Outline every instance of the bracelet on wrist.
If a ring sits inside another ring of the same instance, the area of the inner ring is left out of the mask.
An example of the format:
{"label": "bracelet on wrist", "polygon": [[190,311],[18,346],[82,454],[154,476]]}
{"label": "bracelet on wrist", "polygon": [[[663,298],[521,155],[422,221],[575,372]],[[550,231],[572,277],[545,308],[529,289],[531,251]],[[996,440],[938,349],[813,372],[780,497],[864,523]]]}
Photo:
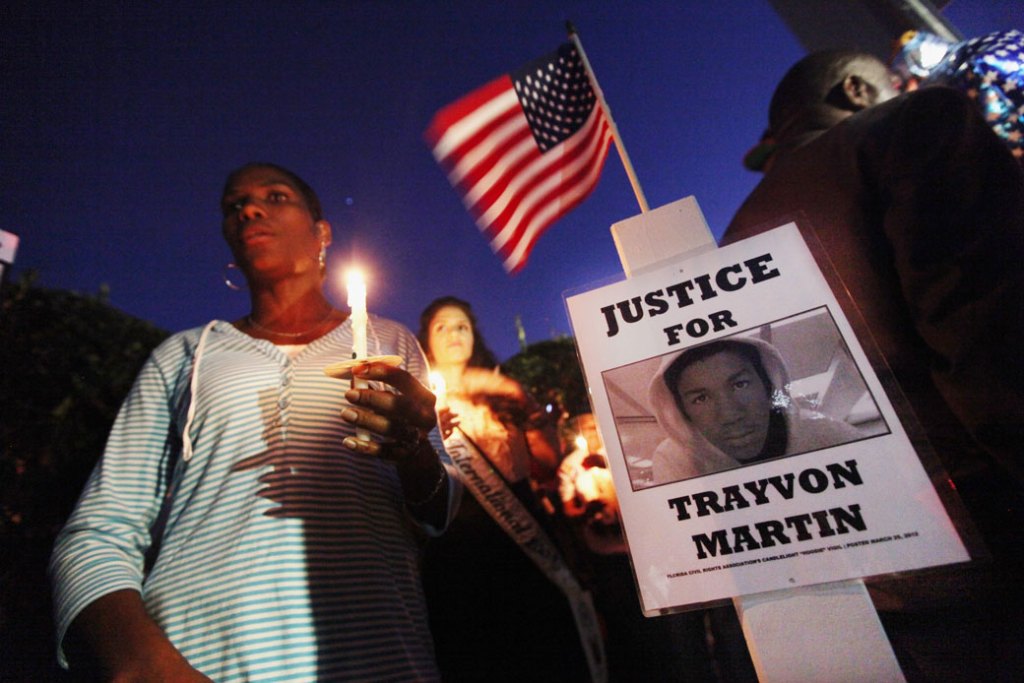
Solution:
{"label": "bracelet on wrist", "polygon": [[420,507],[431,501],[439,492],[447,480],[447,471],[443,464],[438,462],[440,473],[439,477],[433,488],[422,500],[414,502],[407,499],[406,504],[412,507]]}

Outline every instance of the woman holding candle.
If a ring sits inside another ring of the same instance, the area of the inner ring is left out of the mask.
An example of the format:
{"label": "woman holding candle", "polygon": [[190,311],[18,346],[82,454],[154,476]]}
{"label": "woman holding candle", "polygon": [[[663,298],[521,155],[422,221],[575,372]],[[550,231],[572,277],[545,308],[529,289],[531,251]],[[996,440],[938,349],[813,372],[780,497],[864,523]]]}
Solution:
{"label": "woman holding candle", "polygon": [[[314,191],[295,174],[273,164],[247,164],[229,175],[222,198],[223,234],[248,285],[251,313],[233,322],[218,321],[172,336],[148,359],[120,413],[105,452],[56,545],[52,562],[61,663],[96,667],[103,676],[119,680],[268,680],[437,679],[417,570],[419,536],[412,521],[431,535],[446,527],[459,491],[436,430],[432,396],[424,386],[427,366],[413,335],[398,323],[370,316],[355,329],[348,313],[334,309],[322,292],[331,232]],[[324,374],[323,367],[353,357],[354,337],[364,334],[371,354],[400,357],[400,367],[370,362],[356,365],[343,382]],[[372,388],[353,388],[353,379],[373,381]]]}
{"label": "woman holding candle", "polygon": [[545,484],[552,481],[561,458],[554,418],[528,394],[515,380],[499,373],[497,360],[482,338],[469,304],[454,297],[442,297],[431,303],[421,315],[418,339],[425,350],[432,369],[444,378],[447,406],[452,421],[473,438],[495,460],[505,476],[514,482],[526,482],[528,475]]}
{"label": "woman holding candle", "polygon": [[[424,554],[423,578],[438,663],[445,681],[473,680],[522,681],[553,680],[568,681],[588,679],[587,668],[567,600],[477,500],[480,493],[467,477],[468,495],[464,496],[457,516],[443,538],[431,539]],[[446,391],[440,417],[446,435],[456,429],[477,447],[480,457],[501,474],[498,479],[543,526],[546,522],[530,483],[553,484],[559,457],[555,420],[514,380],[499,373],[497,361],[482,338],[469,304],[454,297],[442,297],[432,302],[421,314],[418,336],[434,371],[442,375]]]}

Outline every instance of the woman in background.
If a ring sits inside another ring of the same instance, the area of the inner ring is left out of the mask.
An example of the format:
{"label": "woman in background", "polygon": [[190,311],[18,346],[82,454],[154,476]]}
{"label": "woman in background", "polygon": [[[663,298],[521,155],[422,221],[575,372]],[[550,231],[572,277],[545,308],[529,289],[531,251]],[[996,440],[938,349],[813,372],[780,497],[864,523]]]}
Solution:
{"label": "woman in background", "polygon": [[[472,495],[465,495],[457,515],[444,537],[429,540],[423,564],[423,578],[438,663],[444,680],[588,680],[587,667],[567,600],[480,504],[472,487],[467,487]],[[482,338],[469,304],[454,297],[442,297],[432,302],[421,314],[418,336],[432,368],[445,378],[447,409],[441,412],[446,435],[456,428],[473,443],[527,510],[544,523],[533,489],[534,483],[552,484],[559,460],[559,448],[554,419],[514,380],[499,373],[497,360]]]}

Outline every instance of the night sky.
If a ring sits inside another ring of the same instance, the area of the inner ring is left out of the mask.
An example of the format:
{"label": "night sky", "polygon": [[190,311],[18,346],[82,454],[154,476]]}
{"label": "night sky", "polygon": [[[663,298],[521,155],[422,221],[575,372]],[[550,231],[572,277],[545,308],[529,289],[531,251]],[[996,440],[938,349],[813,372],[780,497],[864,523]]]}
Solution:
{"label": "night sky", "polygon": [[[368,271],[369,309],[415,328],[420,310],[437,295],[454,294],[472,302],[490,344],[502,360],[518,351],[514,320],[520,314],[530,343],[570,332],[561,294],[622,274],[608,226],[640,212],[614,148],[593,196],[544,234],[520,275],[507,276],[431,156],[421,134],[436,110],[499,75],[552,50],[565,39],[564,21],[574,21],[652,208],[694,194],[717,236],[759,177],[741,168],[741,158],[764,129],[768,99],[778,78],[804,51],[765,0],[668,1],[372,2],[49,2],[12,0],[0,10],[0,228],[22,237],[12,276],[33,269],[42,286],[95,293],[106,284],[113,306],[172,331],[245,315],[249,298],[224,287],[221,274],[231,255],[220,237],[218,200],[226,172],[250,160],[273,161],[293,169],[318,190],[334,232],[327,292],[338,307],[345,308],[342,271],[354,261]],[[1019,1],[955,0],[945,14],[966,37],[1023,25]]]}

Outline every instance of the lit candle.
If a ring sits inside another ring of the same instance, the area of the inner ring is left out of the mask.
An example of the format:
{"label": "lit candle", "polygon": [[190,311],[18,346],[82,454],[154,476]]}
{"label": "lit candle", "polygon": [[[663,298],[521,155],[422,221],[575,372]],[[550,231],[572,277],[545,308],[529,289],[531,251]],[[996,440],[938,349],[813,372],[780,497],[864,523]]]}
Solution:
{"label": "lit candle", "polygon": [[[354,269],[348,271],[346,278],[346,284],[352,325],[353,343],[353,359],[363,359],[367,357],[367,326],[368,318],[366,302],[366,283],[360,270]],[[370,436],[367,429],[356,427],[356,438],[362,441],[370,441]],[[358,389],[368,388],[368,381],[353,377],[352,387]]]}
{"label": "lit candle", "polygon": [[348,302],[351,312],[353,335],[353,358],[367,358],[367,328],[366,285],[362,273],[358,270],[353,269],[348,272],[347,277]]}
{"label": "lit candle", "polygon": [[446,383],[442,374],[436,371],[429,372],[429,380],[432,392],[436,395],[436,409],[440,410],[446,407]]}

